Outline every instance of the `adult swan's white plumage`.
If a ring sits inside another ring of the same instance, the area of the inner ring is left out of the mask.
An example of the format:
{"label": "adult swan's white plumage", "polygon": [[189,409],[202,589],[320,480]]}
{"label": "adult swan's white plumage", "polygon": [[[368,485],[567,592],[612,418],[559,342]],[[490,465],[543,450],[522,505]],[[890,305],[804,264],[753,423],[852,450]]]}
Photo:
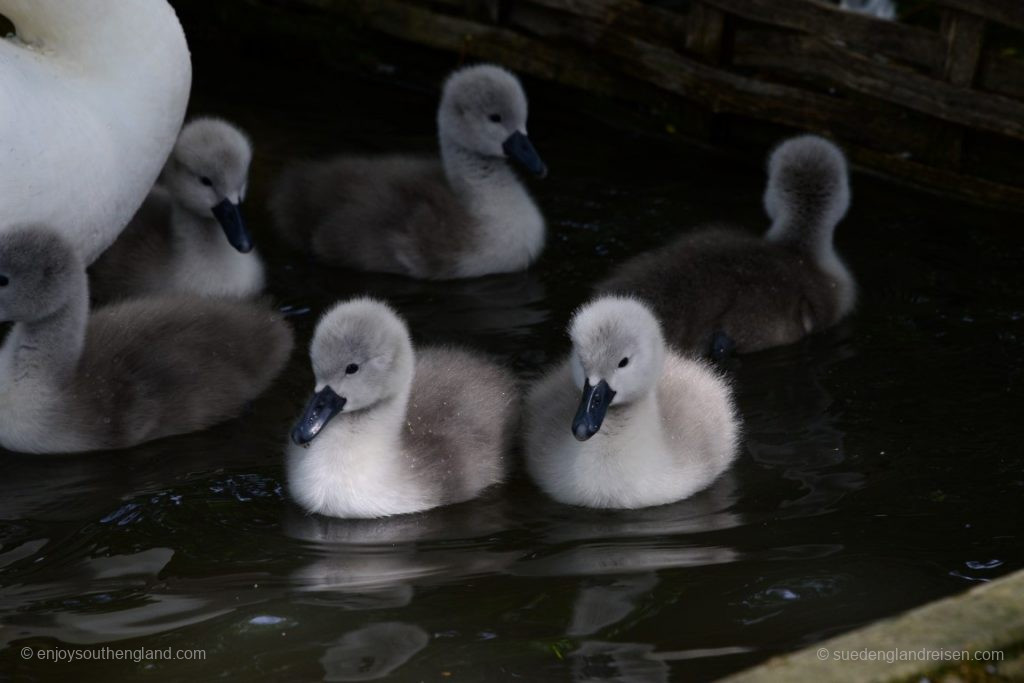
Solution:
{"label": "adult swan's white plumage", "polygon": [[0,40],[0,231],[12,226],[27,223],[57,225],[85,263],[91,262],[111,243],[143,202],[163,166],[181,129],[191,83],[191,64],[185,36],[174,12],[164,0],[0,0],[0,13],[14,23],[16,35]]}

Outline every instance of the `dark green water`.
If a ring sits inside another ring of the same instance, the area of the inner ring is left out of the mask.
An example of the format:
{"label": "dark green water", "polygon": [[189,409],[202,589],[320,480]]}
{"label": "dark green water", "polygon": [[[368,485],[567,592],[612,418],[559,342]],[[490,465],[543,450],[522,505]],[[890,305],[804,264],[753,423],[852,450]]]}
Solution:
{"label": "dark green water", "polygon": [[[854,207],[838,233],[838,244],[863,286],[860,309],[844,326],[795,346],[745,357],[729,364],[746,424],[743,451],[735,467],[710,490],[679,504],[633,512],[590,512],[549,503],[521,476],[478,501],[421,516],[373,522],[316,519],[295,512],[282,493],[282,450],[287,431],[312,386],[306,347],[318,313],[338,298],[366,291],[388,298],[406,315],[419,342],[460,342],[490,351],[528,378],[566,351],[566,317],[611,265],[702,220],[727,217],[763,230],[761,157],[737,157],[675,145],[594,119],[574,94],[530,81],[532,137],[553,173],[532,186],[550,221],[549,250],[530,273],[454,284],[432,284],[318,268],[276,247],[262,207],[269,183],[285,158],[345,151],[432,150],[438,68],[415,88],[406,69],[371,80],[342,76],[317,63],[197,49],[195,111],[225,114],[250,130],[258,149],[248,212],[271,268],[271,291],[281,304],[309,306],[314,314],[295,320],[300,347],[286,376],[245,417],[207,432],[146,445],[132,451],[71,458],[38,458],[2,454],[0,466],[0,678],[198,680],[217,677],[250,680],[574,680],[707,680],[1024,567],[1020,394],[1024,377],[1024,285],[1020,217],[984,211],[854,175]],[[205,662],[44,662],[22,659],[21,649],[102,647],[206,649]]]}

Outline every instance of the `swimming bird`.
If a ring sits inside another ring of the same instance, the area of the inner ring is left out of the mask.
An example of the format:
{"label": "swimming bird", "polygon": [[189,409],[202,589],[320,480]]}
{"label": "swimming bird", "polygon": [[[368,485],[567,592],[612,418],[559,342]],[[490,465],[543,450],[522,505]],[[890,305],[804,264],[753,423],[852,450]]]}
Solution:
{"label": "swimming bird", "polygon": [[574,316],[568,330],[574,346],[569,357],[535,383],[528,393],[525,411],[525,454],[527,470],[541,489],[558,502],[594,508],[640,508],[679,501],[709,486],[736,458],[739,424],[729,385],[704,362],[688,358],[667,349],[658,322],[649,307],[634,298],[606,296],[585,305]]}
{"label": "swimming bird", "polygon": [[293,346],[291,330],[280,316],[255,304],[231,300],[188,297],[145,298],[105,307],[90,315],[85,267],[75,249],[62,234],[39,225],[7,229],[0,238],[0,321],[14,322],[0,353],[0,447],[27,453],[60,453],[123,448],[162,437],[196,431],[241,414],[246,404],[260,395],[283,368]]}
{"label": "swimming bird", "polygon": [[414,350],[406,325],[390,307],[379,301],[363,298],[338,304],[326,313],[317,326],[310,352],[316,381],[315,392],[291,434],[286,464],[290,494],[305,510],[339,518],[370,518],[414,512],[471,499],[504,478],[507,467],[507,452],[518,417],[518,395],[514,378],[507,371],[475,353],[446,347]]}
{"label": "swimming bird", "polygon": [[151,192],[140,210],[114,243],[89,270],[94,302],[103,302],[143,295],[178,292],[208,296],[248,297],[257,295],[264,286],[264,270],[242,216],[240,207],[246,195],[252,148],[247,136],[234,125],[216,118],[199,118],[191,121],[183,128],[158,184]]}
{"label": "swimming bird", "polygon": [[84,263],[89,264],[112,243],[142,203],[157,178],[181,128],[191,85],[191,62],[183,31],[172,8],[163,0],[93,0],[84,3],[65,0],[0,0],[0,15],[10,19],[16,34],[0,38],[0,97],[4,104],[0,124],[0,220],[0,236],[7,227],[42,224],[54,226],[73,246]]}
{"label": "swimming bird", "polygon": [[796,342],[806,335],[832,326],[852,311],[857,296],[854,279],[833,248],[833,232],[849,207],[850,195],[846,158],[834,144],[817,136],[805,135],[785,141],[770,154],[764,204],[772,225],[763,238],[733,227],[709,226],[684,235],[669,245],[640,255],[622,264],[597,288],[600,292],[634,295],[649,303],[661,320],[668,341],[682,351],[720,358],[734,351],[744,353]]}
{"label": "swimming bird", "polygon": [[538,177],[548,172],[527,136],[527,98],[517,78],[507,70],[491,65],[478,65],[454,71],[444,85],[437,118],[441,160],[402,155],[372,158],[344,157],[328,161],[298,163],[284,172],[271,196],[270,207],[280,234],[296,248],[307,250],[325,264],[362,270],[394,273],[421,279],[456,279],[523,270],[537,258],[544,246],[546,225],[540,211],[508,163],[513,160]]}

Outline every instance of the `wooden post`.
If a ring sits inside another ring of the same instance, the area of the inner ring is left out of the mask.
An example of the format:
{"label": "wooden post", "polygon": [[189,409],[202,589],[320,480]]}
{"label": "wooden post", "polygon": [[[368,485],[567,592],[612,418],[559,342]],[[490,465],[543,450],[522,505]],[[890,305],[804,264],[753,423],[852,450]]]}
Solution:
{"label": "wooden post", "polygon": [[[985,35],[985,20],[978,16],[954,9],[942,9],[940,33],[946,49],[939,55],[935,69],[936,76],[957,87],[971,88],[975,81],[983,48]],[[936,145],[941,160],[946,167],[955,170],[962,169],[963,153],[966,130],[961,126],[953,128],[946,124],[940,124],[942,128],[937,136]]]}
{"label": "wooden post", "polygon": [[954,85],[968,88],[972,86],[977,73],[984,42],[985,20],[980,17],[955,10],[943,10],[941,32],[945,45],[945,52],[938,67],[940,77]]}
{"label": "wooden post", "polygon": [[[702,62],[717,67],[722,65],[726,57],[725,42],[726,16],[724,12],[716,7],[697,1],[692,3],[688,16],[687,31],[685,38],[685,48]],[[684,112],[683,125],[693,133],[705,139],[718,140],[726,135],[720,124],[720,118],[715,116],[717,106],[713,104],[709,109],[701,105],[693,105],[701,108],[692,111],[688,108]]]}
{"label": "wooden post", "polygon": [[[666,131],[721,140],[735,115],[837,136],[863,163],[884,173],[985,202],[1024,207],[1019,159],[1007,152],[1005,165],[988,169],[980,177],[964,172],[975,133],[1009,138],[1015,147],[1024,141],[1024,66],[1019,60],[984,49],[987,26],[1024,27],[1024,0],[934,0],[945,12],[941,31],[844,12],[823,0],[690,0],[686,14],[640,0],[396,0],[288,0],[311,10],[300,15],[319,30],[326,17],[345,17],[345,25],[371,29],[401,40],[500,63],[529,74],[610,96],[652,105]],[[223,7],[265,7],[269,13],[283,13],[278,0],[232,0]],[[823,90],[834,82],[853,95],[838,98]]]}
{"label": "wooden post", "polygon": [[717,8],[696,1],[692,6],[688,18],[688,29],[686,37],[685,46],[688,51],[697,55],[706,63],[713,65],[718,65],[723,61],[724,52],[725,14]]}
{"label": "wooden post", "polygon": [[488,24],[498,24],[501,18],[501,0],[464,0],[464,6],[467,17],[474,20],[481,21]]}

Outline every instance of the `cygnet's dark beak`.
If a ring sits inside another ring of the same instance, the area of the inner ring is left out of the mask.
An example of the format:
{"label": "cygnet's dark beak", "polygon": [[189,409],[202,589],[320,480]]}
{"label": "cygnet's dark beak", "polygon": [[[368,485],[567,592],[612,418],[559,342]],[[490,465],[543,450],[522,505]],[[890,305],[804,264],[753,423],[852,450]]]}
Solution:
{"label": "cygnet's dark beak", "polygon": [[211,209],[213,214],[221,226],[229,243],[237,250],[242,253],[249,253],[253,248],[253,243],[244,221],[238,204],[233,203],[226,198]]}
{"label": "cygnet's dark beak", "polygon": [[502,146],[503,150],[508,157],[518,163],[535,176],[542,178],[546,177],[548,171],[547,167],[541,159],[527,136],[521,132],[517,131],[506,139]]}
{"label": "cygnet's dark beak", "polygon": [[309,444],[329,422],[334,417],[342,411],[347,401],[346,398],[338,396],[329,386],[325,386],[321,391],[314,393],[307,405],[302,416],[291,431],[291,440],[297,445],[304,446]]}
{"label": "cygnet's dark beak", "polygon": [[586,441],[592,437],[599,431],[605,417],[608,407],[616,394],[604,380],[592,387],[588,379],[585,384],[580,404],[572,425],[573,434],[578,441]]}

